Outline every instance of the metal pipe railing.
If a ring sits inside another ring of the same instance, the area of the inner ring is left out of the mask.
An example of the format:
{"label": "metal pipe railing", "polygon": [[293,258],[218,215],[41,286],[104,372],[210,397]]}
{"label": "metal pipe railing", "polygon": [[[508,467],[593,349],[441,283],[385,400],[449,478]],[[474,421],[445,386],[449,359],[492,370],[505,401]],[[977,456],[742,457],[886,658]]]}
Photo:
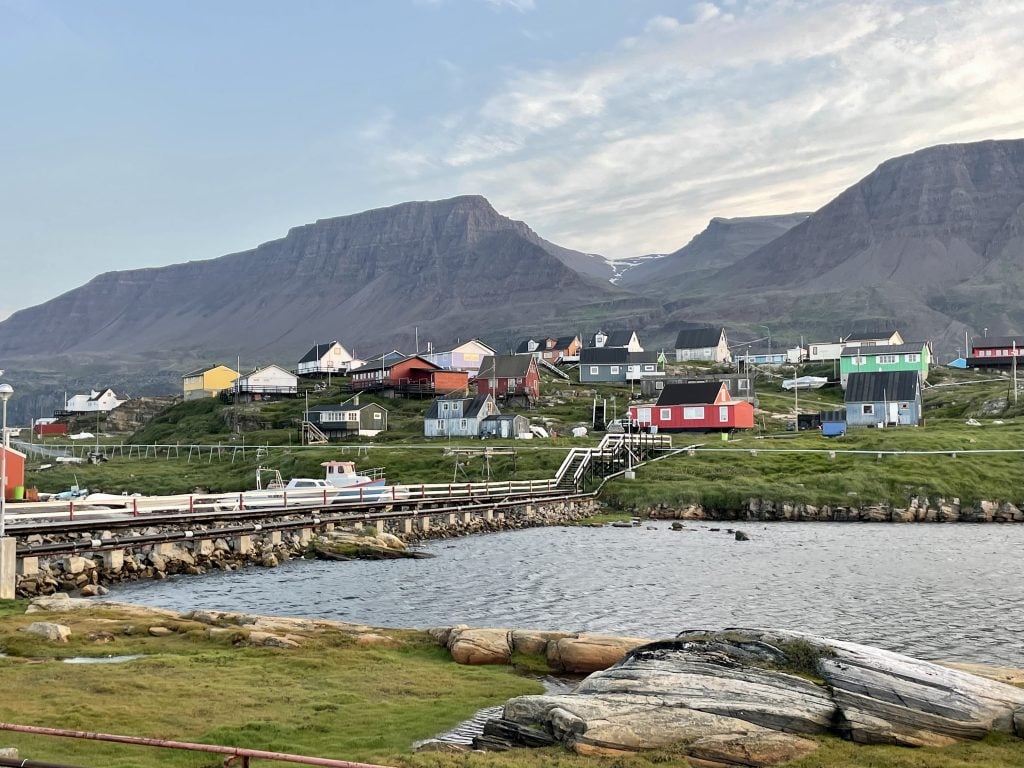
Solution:
{"label": "metal pipe railing", "polygon": [[187,742],[154,738],[130,736],[35,726],[29,726],[0,722],[0,730],[39,735],[118,743],[132,745],[220,754],[243,759],[243,766],[248,765],[248,760],[252,758],[334,768],[390,768],[382,765],[244,748]]}

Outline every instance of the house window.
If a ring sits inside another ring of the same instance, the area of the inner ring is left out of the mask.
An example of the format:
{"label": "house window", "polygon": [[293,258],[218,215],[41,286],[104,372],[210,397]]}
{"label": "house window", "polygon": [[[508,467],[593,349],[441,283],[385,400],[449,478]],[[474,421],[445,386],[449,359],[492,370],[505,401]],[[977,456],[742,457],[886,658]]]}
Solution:
{"label": "house window", "polygon": [[748,391],[749,382],[745,379],[737,380],[738,391]]}
{"label": "house window", "polygon": [[866,358],[863,356],[854,356],[852,361],[854,366],[860,366],[866,364]]}
{"label": "house window", "polygon": [[442,403],[441,405],[442,411],[448,411],[448,403]]}
{"label": "house window", "polygon": [[903,411],[905,411],[909,410],[909,403],[905,402],[903,402],[899,404],[899,409]]}
{"label": "house window", "polygon": [[445,425],[445,421],[443,420],[437,420],[436,426],[437,426],[438,431],[444,431]]}
{"label": "house window", "polygon": [[879,364],[893,364],[898,363],[899,359],[898,355],[886,354],[888,355],[879,355],[877,359]]}
{"label": "house window", "polygon": [[862,415],[874,415],[874,404],[862,404]]}
{"label": "house window", "polygon": [[660,408],[660,418],[663,422],[671,419],[671,408]]}
{"label": "house window", "polygon": [[654,365],[644,365],[643,368],[644,371],[652,372],[656,369]]}
{"label": "house window", "polygon": [[700,420],[704,419],[704,407],[684,407],[683,412],[684,420]]}
{"label": "house window", "polygon": [[611,375],[615,375],[619,374],[619,366],[611,366],[609,371]]}
{"label": "house window", "polygon": [[905,355],[905,361],[908,363],[919,363],[922,356],[918,353],[913,353]]}
{"label": "house window", "polygon": [[656,381],[655,384],[655,391],[659,391],[664,389],[664,382],[662,381]]}
{"label": "house window", "polygon": [[722,424],[728,422],[729,410],[728,406],[719,406],[719,420]]}
{"label": "house window", "polygon": [[468,420],[466,419],[461,419],[460,423],[460,427],[464,429],[467,428],[468,424]]}
{"label": "house window", "polygon": [[376,421],[381,421],[382,419],[382,414],[376,411],[373,415],[373,419]]}
{"label": "house window", "polygon": [[590,365],[589,370],[590,375],[598,375],[599,373],[599,367],[597,366],[591,366]]}
{"label": "house window", "polygon": [[350,411],[345,414],[347,421],[352,421],[354,422],[359,420],[359,413],[355,411]]}
{"label": "house window", "polygon": [[815,355],[815,357],[818,353],[818,347],[816,346],[812,346],[811,349],[811,355]]}

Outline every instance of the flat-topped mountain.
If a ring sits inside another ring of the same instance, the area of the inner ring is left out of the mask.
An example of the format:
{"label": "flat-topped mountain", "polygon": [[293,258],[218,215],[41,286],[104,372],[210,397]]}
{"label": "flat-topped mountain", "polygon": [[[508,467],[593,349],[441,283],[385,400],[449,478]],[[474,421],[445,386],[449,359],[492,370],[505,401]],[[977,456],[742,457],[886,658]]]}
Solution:
{"label": "flat-topped mountain", "polygon": [[540,238],[523,223],[498,214],[482,196],[468,196],[433,202],[414,202],[316,222],[293,229],[284,237],[245,252],[158,268],[107,273],[44,304],[18,312],[0,325],[0,354],[10,357],[37,355],[102,355],[111,360],[139,356],[173,360],[279,356],[284,362],[302,354],[314,340],[338,338],[364,356],[411,341],[418,326],[420,338],[446,341],[458,335],[517,335],[518,329],[566,315],[567,297],[571,297],[571,309],[585,311],[588,305],[605,305],[610,314],[618,310],[609,304],[629,297],[607,281],[579,273],[582,264],[598,274],[604,260],[557,246]]}

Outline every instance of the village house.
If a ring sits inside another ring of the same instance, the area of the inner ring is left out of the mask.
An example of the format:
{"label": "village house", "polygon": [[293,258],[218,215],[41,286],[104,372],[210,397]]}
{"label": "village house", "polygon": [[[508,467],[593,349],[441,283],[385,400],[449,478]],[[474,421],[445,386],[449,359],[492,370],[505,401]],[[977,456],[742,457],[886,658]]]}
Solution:
{"label": "village house", "polygon": [[226,365],[216,364],[194,370],[183,375],[183,396],[185,401],[215,397],[223,391],[227,390],[238,377],[238,372]]}
{"label": "village house", "polygon": [[662,391],[655,405],[634,405],[629,407],[629,419],[640,428],[654,432],[713,431],[730,431],[734,429],[752,428],[754,424],[754,410],[751,403],[732,399],[724,382],[705,382],[667,385]]}
{"label": "village house", "polygon": [[887,372],[896,371],[915,371],[923,382],[927,380],[931,358],[930,344],[926,342],[909,342],[905,344],[893,345],[872,345],[860,347],[847,346],[840,358],[840,384],[845,390],[850,374],[857,373]]}
{"label": "village house", "polygon": [[404,356],[399,353],[390,353],[351,371],[350,389],[355,392],[366,391],[378,392],[385,397],[419,397],[441,395],[453,393],[466,393],[468,389],[469,374],[465,371],[448,371],[420,355]]}
{"label": "village house", "polygon": [[644,376],[655,377],[662,373],[658,369],[658,353],[653,351],[649,352],[632,352],[622,347],[585,348],[581,351],[580,364],[580,383],[640,381]]}
{"label": "village house", "polygon": [[299,361],[296,368],[297,375],[314,377],[318,376],[341,375],[346,373],[352,368],[358,367],[364,363],[354,358],[337,340],[324,344],[315,344]]}
{"label": "village house", "polygon": [[884,372],[856,373],[850,374],[844,395],[846,410],[846,421],[849,426],[898,426],[919,425],[922,416],[921,377],[915,369]]}
{"label": "village house", "polygon": [[608,332],[598,331],[590,339],[590,348],[624,348],[631,352],[643,352],[644,350],[635,331],[625,330],[623,331],[614,331]]}
{"label": "village house", "polygon": [[320,405],[309,408],[306,412],[306,419],[329,439],[353,436],[374,436],[388,429],[388,411],[377,403],[371,403],[360,405],[357,398],[348,402],[336,405]]}
{"label": "village house", "polygon": [[578,361],[581,347],[581,342],[577,335],[568,336],[533,338],[521,341],[516,348],[515,354],[520,355],[530,354],[539,359],[551,364],[573,362]]}
{"label": "village house", "polygon": [[269,399],[286,396],[296,396],[298,387],[298,376],[276,364],[271,364],[243,376],[239,376],[231,385],[231,393],[238,401],[253,401]]}
{"label": "village house", "polygon": [[1024,353],[1024,336],[984,336],[971,338],[969,355],[966,360],[966,367],[983,369],[1000,370],[1006,371],[1012,368],[1016,359],[1019,363]]}
{"label": "village house", "polygon": [[478,339],[472,339],[449,350],[441,352],[429,351],[421,356],[426,359],[444,369],[455,371],[464,371],[473,376],[478,372],[481,363],[486,356],[497,354],[495,350]]}
{"label": "village house", "polygon": [[476,392],[483,395],[491,394],[497,401],[530,406],[540,395],[540,376],[536,359],[531,355],[495,355],[485,358],[475,380]]}
{"label": "village house", "polygon": [[675,358],[677,362],[694,361],[706,361],[720,363],[726,363],[731,362],[731,355],[724,327],[709,327],[687,328],[679,331],[675,343]]}
{"label": "village house", "polygon": [[128,396],[120,397],[112,389],[108,388],[103,390],[91,390],[89,394],[77,394],[67,399],[64,408],[54,412],[54,416],[59,418],[73,415],[95,413],[108,413],[129,400]]}
{"label": "village house", "polygon": [[725,384],[732,400],[743,400],[756,404],[756,397],[754,385],[754,377],[748,373],[723,373],[704,376],[677,376],[652,378],[646,377],[641,379],[641,395],[646,398],[658,397],[665,387],[671,384],[717,382]]}
{"label": "village house", "polygon": [[472,397],[456,397],[450,396],[434,400],[426,412],[424,419],[424,437],[481,437],[481,420],[500,413],[493,397],[489,394],[479,394]]}
{"label": "village house", "polygon": [[832,342],[813,342],[808,345],[808,350],[807,359],[813,362],[817,362],[834,361],[839,359],[845,347],[845,342],[841,337],[838,341]]}
{"label": "village house", "polygon": [[481,422],[481,436],[488,438],[515,439],[530,439],[534,436],[529,427],[529,420],[524,416],[516,414],[497,414],[485,417]]}
{"label": "village house", "polygon": [[855,347],[884,346],[892,346],[901,345],[905,343],[901,335],[898,330],[886,330],[882,331],[860,332],[849,334],[844,340],[844,348]]}

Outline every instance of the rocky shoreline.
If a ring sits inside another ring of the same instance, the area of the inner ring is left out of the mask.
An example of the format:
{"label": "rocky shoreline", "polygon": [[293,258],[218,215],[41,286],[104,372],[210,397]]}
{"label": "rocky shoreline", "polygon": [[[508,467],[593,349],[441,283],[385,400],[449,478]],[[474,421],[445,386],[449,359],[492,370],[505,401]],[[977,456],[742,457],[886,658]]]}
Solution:
{"label": "rocky shoreline", "polygon": [[803,522],[980,523],[1024,523],[1024,511],[1015,505],[1004,501],[979,501],[972,504],[963,504],[959,498],[930,500],[923,497],[912,497],[906,507],[888,503],[857,505],[819,505],[754,498],[750,499],[738,508],[725,508],[692,504],[680,507],[660,505],[641,511],[652,519],[677,519],[684,520],[774,522],[788,521]]}
{"label": "rocky shoreline", "polygon": [[[335,530],[333,525],[315,536],[304,536],[299,532],[256,530],[241,536],[204,536],[205,531],[218,529],[220,522],[188,526],[193,533],[189,539],[159,544],[150,543],[134,547],[126,543],[118,557],[85,551],[81,554],[44,559],[42,554],[34,571],[16,575],[16,596],[29,598],[64,592],[91,596],[105,593],[108,584],[149,579],[160,580],[173,575],[201,575],[216,570],[227,571],[252,566],[273,568],[291,559],[316,557],[318,548],[323,558],[331,551],[342,553],[329,559],[378,558],[400,556],[417,556],[414,545],[425,540],[452,538],[481,533],[491,533],[578,522],[596,513],[599,505],[593,499],[581,501],[531,505],[494,519],[476,516],[466,521],[437,520],[426,530],[416,530],[410,533],[370,528],[371,536],[354,536],[362,525]],[[113,532],[98,529],[72,535],[28,536],[27,545],[73,541],[115,541]],[[119,534],[122,539],[180,532],[171,526],[141,526]],[[334,545],[347,536],[353,536],[352,542],[362,545],[343,551]],[[387,521],[381,518],[371,521],[379,525]]]}

